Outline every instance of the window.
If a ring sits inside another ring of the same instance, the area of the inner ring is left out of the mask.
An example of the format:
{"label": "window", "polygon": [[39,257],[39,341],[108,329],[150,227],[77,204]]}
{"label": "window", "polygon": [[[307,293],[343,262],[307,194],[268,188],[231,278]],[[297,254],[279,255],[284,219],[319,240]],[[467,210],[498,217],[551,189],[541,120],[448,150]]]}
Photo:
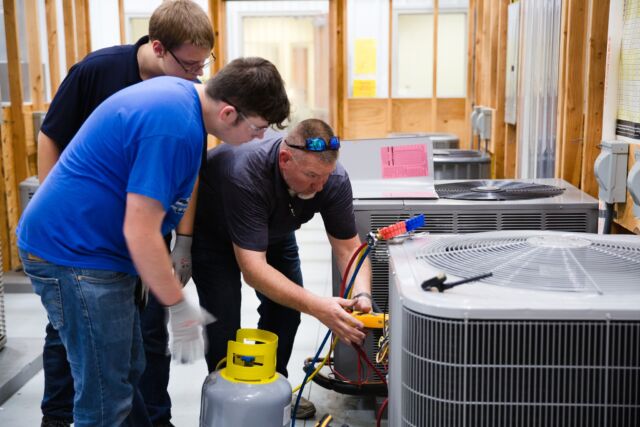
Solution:
{"label": "window", "polygon": [[[393,35],[394,51],[393,74],[393,97],[406,98],[429,98],[433,96],[433,31],[434,27],[432,1],[406,0],[394,2],[394,27]],[[440,1],[438,12],[438,33],[436,83],[437,97],[442,98],[462,98],[466,96],[467,18],[467,1]]]}
{"label": "window", "polygon": [[389,0],[349,0],[347,4],[347,37],[349,97],[354,98],[388,98],[389,69],[388,67],[389,53],[388,33],[389,25]]}
{"label": "window", "polygon": [[250,2],[234,1],[227,1],[227,30],[228,60],[243,56],[258,56],[268,59],[277,67],[285,82],[288,96],[292,104],[291,125],[312,117],[329,121],[329,64],[328,1],[254,1]]}

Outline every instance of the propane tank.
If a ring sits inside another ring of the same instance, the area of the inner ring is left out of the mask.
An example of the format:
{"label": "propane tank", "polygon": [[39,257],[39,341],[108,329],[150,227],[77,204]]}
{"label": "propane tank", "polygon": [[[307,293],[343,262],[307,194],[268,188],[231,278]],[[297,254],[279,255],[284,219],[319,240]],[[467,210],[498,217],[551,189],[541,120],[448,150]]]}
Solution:
{"label": "propane tank", "polygon": [[235,341],[228,341],[226,367],[209,374],[203,383],[200,420],[200,427],[252,427],[256,426],[271,427],[289,426],[291,421],[291,408],[292,388],[286,379],[275,371],[276,361],[276,353],[278,338],[276,334],[258,329],[238,329]]}

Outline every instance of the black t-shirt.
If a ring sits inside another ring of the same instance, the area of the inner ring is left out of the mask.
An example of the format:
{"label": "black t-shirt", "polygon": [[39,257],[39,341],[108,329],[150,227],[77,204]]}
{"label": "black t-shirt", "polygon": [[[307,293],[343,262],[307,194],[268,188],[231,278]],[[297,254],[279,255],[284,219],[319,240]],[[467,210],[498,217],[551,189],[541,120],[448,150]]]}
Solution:
{"label": "black t-shirt", "polygon": [[101,49],[91,53],[78,63],[72,66],[59,88],[47,112],[41,129],[44,134],[53,139],[61,152],[64,150],[85,121],[97,106],[110,96],[120,90],[141,81],[137,58],[138,48],[148,42],[149,38],[145,36],[134,45],[115,46]]}
{"label": "black t-shirt", "polygon": [[353,238],[357,234],[354,217],[351,185],[347,174],[339,162],[322,190],[309,200],[304,200],[291,196],[279,170],[278,155],[282,137],[278,136],[267,140],[259,140],[236,147],[224,144],[208,153],[205,169],[201,175],[194,228],[194,246],[205,247],[216,244],[219,239],[229,240],[244,249],[266,251],[269,245],[277,242],[310,220],[317,211],[321,214],[328,234],[339,239]]}

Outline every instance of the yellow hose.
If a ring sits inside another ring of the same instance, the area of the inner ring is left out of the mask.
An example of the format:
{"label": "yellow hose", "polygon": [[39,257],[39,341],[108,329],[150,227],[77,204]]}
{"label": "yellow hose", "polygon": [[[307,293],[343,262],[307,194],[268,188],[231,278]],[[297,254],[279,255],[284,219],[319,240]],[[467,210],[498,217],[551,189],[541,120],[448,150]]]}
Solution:
{"label": "yellow hose", "polygon": [[216,371],[219,370],[223,363],[224,364],[226,361],[226,357],[225,357],[221,359],[217,364],[214,370]]}

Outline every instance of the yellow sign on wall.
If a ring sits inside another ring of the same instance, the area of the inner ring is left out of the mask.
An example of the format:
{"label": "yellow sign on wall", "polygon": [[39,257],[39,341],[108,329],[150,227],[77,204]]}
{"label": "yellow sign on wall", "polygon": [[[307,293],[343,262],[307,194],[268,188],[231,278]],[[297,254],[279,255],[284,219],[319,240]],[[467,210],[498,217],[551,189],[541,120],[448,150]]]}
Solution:
{"label": "yellow sign on wall", "polygon": [[356,39],[355,44],[354,60],[355,62],[355,74],[375,74],[377,66],[376,61],[376,39]]}
{"label": "yellow sign on wall", "polygon": [[376,96],[376,80],[371,80],[353,79],[353,98],[372,98]]}

